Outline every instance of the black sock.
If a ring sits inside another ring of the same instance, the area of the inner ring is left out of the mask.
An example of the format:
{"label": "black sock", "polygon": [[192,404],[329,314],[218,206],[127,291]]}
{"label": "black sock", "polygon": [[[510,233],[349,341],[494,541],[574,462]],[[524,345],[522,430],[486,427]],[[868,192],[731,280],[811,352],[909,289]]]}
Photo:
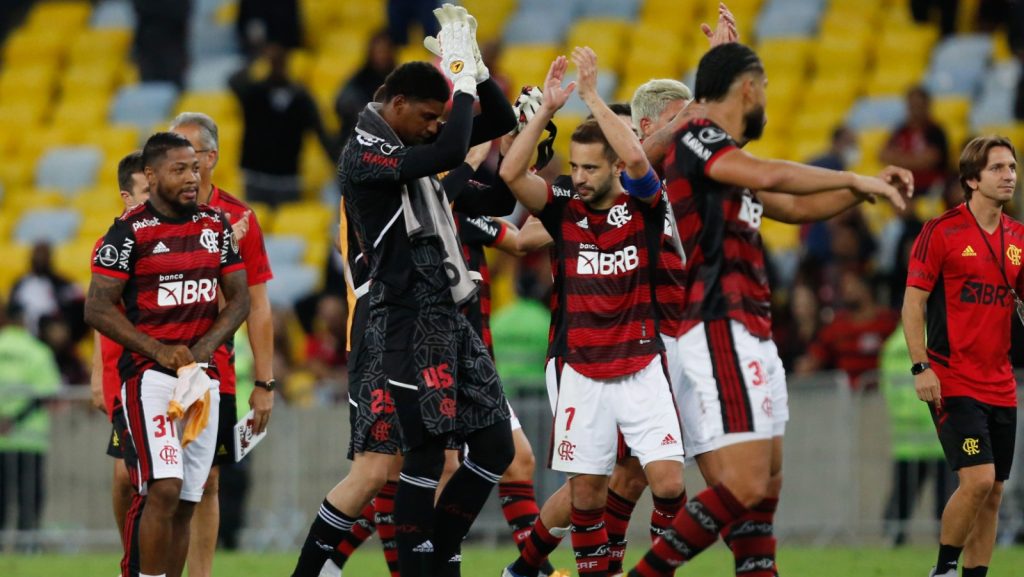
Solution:
{"label": "black sock", "polygon": [[292,577],[317,577],[325,563],[345,536],[349,533],[356,519],[349,517],[335,508],[325,499],[321,505],[320,509],[309,530]]}
{"label": "black sock", "polygon": [[404,577],[427,577],[433,575],[433,565],[435,546],[432,540],[434,536],[434,497],[438,481],[429,478],[408,476],[402,472],[395,498],[395,512],[396,540],[398,547],[398,562],[400,574]]}
{"label": "black sock", "polygon": [[962,577],[986,577],[988,568],[987,566],[978,566],[976,567],[972,567],[970,568],[964,567],[962,573]]}
{"label": "black sock", "polygon": [[956,547],[940,543],[940,548],[935,571],[936,575],[941,575],[952,570],[956,572],[959,557],[964,547]]}
{"label": "black sock", "polygon": [[435,515],[436,528],[434,541],[436,550],[435,564],[438,577],[450,577],[459,575],[459,567],[461,563],[460,545],[491,492],[501,477],[501,473],[495,473],[485,469],[473,461],[472,457],[468,456],[447,484],[437,503]]}

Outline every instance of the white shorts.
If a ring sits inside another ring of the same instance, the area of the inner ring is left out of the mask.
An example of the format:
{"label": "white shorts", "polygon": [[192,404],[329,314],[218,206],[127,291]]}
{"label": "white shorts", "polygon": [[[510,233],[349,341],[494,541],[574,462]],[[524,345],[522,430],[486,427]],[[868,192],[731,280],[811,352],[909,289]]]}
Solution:
{"label": "white shorts", "polygon": [[710,442],[697,442],[699,436],[699,424],[702,418],[700,404],[696,396],[696,390],[692,387],[682,387],[678,384],[684,381],[682,360],[687,352],[681,350],[680,339],[664,334],[660,334],[666,350],[666,357],[670,382],[672,383],[675,399],[677,403],[682,426],[685,453],[688,460],[692,459],[701,454],[711,451],[713,447]]}
{"label": "white shorts", "polygon": [[510,421],[511,429],[514,433],[514,431],[522,429],[522,425],[509,401],[506,400],[507,404],[510,414]]}
{"label": "white shorts", "polygon": [[715,320],[698,325],[674,341],[676,367],[672,369],[673,386],[683,417],[687,455],[694,456],[736,443],[782,436],[789,417],[785,372],[773,340],[758,340],[741,323],[731,320]]}
{"label": "white shorts", "polygon": [[213,462],[219,424],[219,381],[211,380],[210,397],[211,401],[208,424],[198,436],[182,450],[180,436],[188,418],[174,423],[166,415],[177,379],[158,371],[148,370],[141,375],[141,383],[136,380],[130,381],[122,386],[125,416],[131,435],[133,450],[125,457],[133,480],[140,493],[146,495],[148,481],[169,478],[182,479],[181,500],[199,503]]}
{"label": "white shorts", "polygon": [[592,379],[577,372],[568,364],[563,364],[559,375],[550,464],[552,469],[568,473],[610,475],[617,459],[620,430],[625,442],[644,467],[652,461],[667,460],[682,462],[684,454],[679,420],[670,386],[659,354],[645,368],[628,376],[605,380]]}

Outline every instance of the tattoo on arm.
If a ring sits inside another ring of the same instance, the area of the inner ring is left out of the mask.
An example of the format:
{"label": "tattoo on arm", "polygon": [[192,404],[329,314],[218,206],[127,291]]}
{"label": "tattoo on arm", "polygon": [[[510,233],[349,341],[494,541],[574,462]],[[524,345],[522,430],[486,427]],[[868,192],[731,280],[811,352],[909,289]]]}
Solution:
{"label": "tattoo on arm", "polygon": [[98,274],[93,274],[85,306],[85,319],[88,324],[104,335],[130,350],[155,359],[155,352],[161,343],[138,330],[127,318],[122,310],[118,306],[121,302],[126,281]]}
{"label": "tattoo on arm", "polygon": [[221,277],[221,284],[226,304],[211,327],[192,348],[192,352],[197,362],[209,362],[214,350],[226,341],[238,328],[246,318],[249,312],[250,302],[245,269],[240,269]]}

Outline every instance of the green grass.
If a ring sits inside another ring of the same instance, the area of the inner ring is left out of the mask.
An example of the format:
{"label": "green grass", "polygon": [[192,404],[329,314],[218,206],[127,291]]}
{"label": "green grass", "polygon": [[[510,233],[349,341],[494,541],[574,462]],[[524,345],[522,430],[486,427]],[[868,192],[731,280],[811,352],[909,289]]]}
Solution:
{"label": "green grass", "polygon": [[[787,577],[925,577],[935,558],[935,548],[873,549],[811,549],[786,547],[779,551],[780,572]],[[70,575],[96,577],[116,577],[119,556],[112,554],[52,555],[0,555],[0,575],[7,577],[49,577]],[[275,577],[289,575],[294,565],[296,553],[225,553],[217,554],[213,572],[216,577]],[[497,549],[473,547],[464,552],[463,575],[467,577],[498,577],[503,566],[516,557],[511,547]],[[678,576],[733,577],[732,561],[726,550],[719,545],[679,571]],[[354,556],[345,568],[345,575],[356,577],[388,577],[378,542],[370,542]],[[1019,575],[1024,563],[1024,547],[997,549],[990,574],[994,577]],[[557,568],[571,569],[573,565],[570,550],[562,545],[552,559]],[[634,562],[643,552],[638,546],[632,547],[628,556]]]}

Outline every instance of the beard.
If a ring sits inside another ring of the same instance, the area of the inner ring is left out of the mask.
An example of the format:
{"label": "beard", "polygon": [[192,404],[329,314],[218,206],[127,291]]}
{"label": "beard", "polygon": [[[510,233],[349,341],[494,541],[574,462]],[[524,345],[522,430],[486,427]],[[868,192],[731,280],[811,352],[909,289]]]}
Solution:
{"label": "beard", "polygon": [[744,125],[743,138],[747,141],[758,140],[763,134],[766,122],[765,106],[759,106],[744,114]]}

